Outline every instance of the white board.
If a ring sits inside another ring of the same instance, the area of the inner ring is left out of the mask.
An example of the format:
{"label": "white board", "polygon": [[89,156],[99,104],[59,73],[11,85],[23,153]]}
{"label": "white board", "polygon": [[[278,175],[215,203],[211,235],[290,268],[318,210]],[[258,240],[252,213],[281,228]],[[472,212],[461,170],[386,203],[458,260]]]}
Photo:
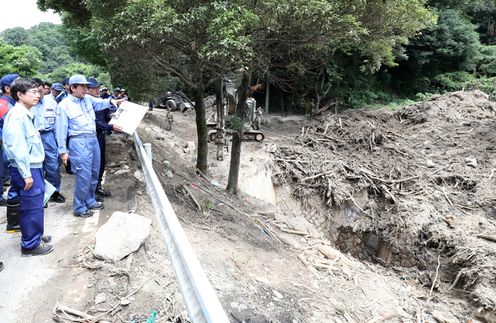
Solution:
{"label": "white board", "polygon": [[124,130],[122,131],[131,135],[134,133],[146,113],[148,109],[147,107],[133,103],[128,101],[123,101],[120,105],[117,110],[113,115],[111,120],[110,120],[109,124],[114,125],[114,124],[119,126]]}

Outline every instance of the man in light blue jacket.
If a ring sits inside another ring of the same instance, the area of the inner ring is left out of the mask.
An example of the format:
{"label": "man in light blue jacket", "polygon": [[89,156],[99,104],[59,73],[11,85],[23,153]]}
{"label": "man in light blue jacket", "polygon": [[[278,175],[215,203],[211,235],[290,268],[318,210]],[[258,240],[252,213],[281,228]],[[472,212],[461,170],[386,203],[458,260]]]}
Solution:
{"label": "man in light blue jacket", "polygon": [[[45,152],[45,159],[43,164],[43,168],[45,179],[57,189],[51,196],[50,201],[58,203],[65,203],[65,197],[60,193],[61,181],[58,150],[55,133],[55,123],[57,116],[56,110],[58,105],[54,97],[51,93],[41,97],[39,103],[32,107],[31,111],[34,116],[34,126],[40,133]],[[40,80],[34,79],[39,83],[38,89],[43,92],[43,82]],[[53,84],[57,86],[57,82]]]}
{"label": "man in light blue jacket", "polygon": [[50,253],[53,249],[52,245],[46,244],[51,241],[51,236],[43,236],[44,228],[44,211],[43,207],[44,193],[44,182],[42,169],[44,158],[44,150],[40,135],[33,125],[34,117],[30,109],[39,102],[41,95],[38,89],[38,84],[32,80],[18,78],[12,83],[11,88],[12,97],[16,102],[15,106],[10,110],[5,119],[3,131],[3,147],[7,158],[11,165],[10,169],[12,189],[17,193],[20,199],[20,214],[19,219],[22,236],[21,243],[21,252],[22,256],[43,255]]}
{"label": "man in light blue jacket", "polygon": [[[71,159],[71,169],[75,176],[73,211],[75,216],[84,217],[89,217],[93,215],[93,210],[100,210],[105,207],[102,202],[97,202],[95,198],[95,192],[98,182],[100,163],[100,153],[98,141],[96,136],[95,117],[95,111],[102,110],[111,106],[120,104],[123,100],[93,98],[92,96],[86,95],[87,87],[89,83],[83,75],[73,75],[69,80],[69,94],[58,106],[60,114],[57,118],[56,123],[56,131],[58,150],[63,164],[66,165],[68,160]],[[66,144],[67,137],[69,141],[68,147]]]}

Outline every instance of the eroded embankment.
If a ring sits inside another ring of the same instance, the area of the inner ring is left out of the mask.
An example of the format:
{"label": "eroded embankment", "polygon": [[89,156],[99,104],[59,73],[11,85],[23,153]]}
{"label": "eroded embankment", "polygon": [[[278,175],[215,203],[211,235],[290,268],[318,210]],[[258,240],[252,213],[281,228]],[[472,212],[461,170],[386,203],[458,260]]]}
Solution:
{"label": "eroded embankment", "polygon": [[278,146],[272,149],[274,157],[274,181],[276,185],[290,185],[310,220],[321,228],[340,249],[362,259],[379,262],[387,266],[416,268],[416,277],[428,287],[443,293],[456,293],[472,301],[488,321],[496,320],[491,314],[496,310],[496,252],[495,235],[496,229],[494,204],[496,156],[494,131],[496,127],[495,114],[496,106],[483,92],[457,92],[405,107],[397,112],[379,111],[349,111],[342,114],[326,116],[318,126],[304,127],[292,146]]}

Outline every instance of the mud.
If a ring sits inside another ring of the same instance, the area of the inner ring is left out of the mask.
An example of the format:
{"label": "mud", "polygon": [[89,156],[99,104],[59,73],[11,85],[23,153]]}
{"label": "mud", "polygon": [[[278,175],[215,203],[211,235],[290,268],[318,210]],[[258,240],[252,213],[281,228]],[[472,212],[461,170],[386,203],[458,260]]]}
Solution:
{"label": "mud", "polygon": [[496,106],[483,92],[457,92],[449,95],[434,97],[428,101],[408,106],[396,112],[358,110],[336,115],[331,114],[316,122],[308,122],[294,139],[292,145],[279,145],[273,149],[275,164],[275,184],[292,186],[292,196],[299,200],[305,213],[318,213],[325,221],[319,226],[337,247],[361,259],[396,268],[414,268],[419,271],[415,277],[427,287],[433,286],[434,291],[470,300],[480,313],[491,321],[496,307],[496,254],[494,234],[496,228],[494,207],[495,197],[495,116]]}

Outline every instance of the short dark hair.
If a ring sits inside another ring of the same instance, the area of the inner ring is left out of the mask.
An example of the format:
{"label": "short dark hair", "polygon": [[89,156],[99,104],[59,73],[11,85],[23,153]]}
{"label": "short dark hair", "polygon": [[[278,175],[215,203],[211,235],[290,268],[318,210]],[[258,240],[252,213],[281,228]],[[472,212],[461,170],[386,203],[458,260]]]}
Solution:
{"label": "short dark hair", "polygon": [[18,78],[10,85],[12,98],[17,102],[19,101],[18,93],[26,94],[26,92],[32,89],[36,89],[39,86],[37,82],[31,79],[22,78]]}
{"label": "short dark hair", "polygon": [[51,87],[52,85],[53,84],[47,81],[46,81],[42,84],[45,86]]}
{"label": "short dark hair", "polygon": [[39,86],[44,84],[44,81],[38,78],[33,78],[33,79],[38,85]]}

